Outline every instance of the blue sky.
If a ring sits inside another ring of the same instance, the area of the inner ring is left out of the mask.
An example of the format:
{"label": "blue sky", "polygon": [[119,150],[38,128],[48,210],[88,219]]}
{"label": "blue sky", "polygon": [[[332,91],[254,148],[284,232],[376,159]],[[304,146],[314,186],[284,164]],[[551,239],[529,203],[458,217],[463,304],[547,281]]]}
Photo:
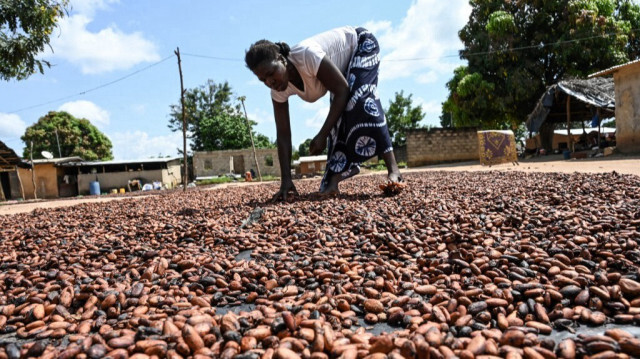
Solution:
{"label": "blue sky", "polygon": [[[414,104],[421,105],[426,115],[425,124],[439,125],[441,106],[447,95],[445,84],[452,77],[453,69],[463,63],[456,55],[462,46],[457,36],[458,31],[467,22],[470,11],[468,0],[371,0],[367,1],[331,0],[240,0],[234,1],[200,0],[71,0],[71,11],[52,36],[51,50],[43,54],[53,65],[44,75],[37,74],[26,80],[0,83],[0,139],[21,155],[24,145],[20,139],[26,128],[49,111],[64,110],[78,117],[87,118],[112,140],[115,159],[142,159],[161,154],[174,156],[182,145],[181,133],[173,133],[167,128],[170,105],[179,103],[180,85],[175,49],[181,48],[185,88],[198,87],[210,79],[218,83],[228,81],[237,96],[245,96],[248,116],[259,124],[253,129],[275,140],[275,129],[269,91],[243,64],[244,53],[251,43],[263,38],[294,44],[317,33],[344,25],[363,26],[374,32],[380,41],[382,59],[379,86],[382,104],[386,108],[397,91],[413,95]],[[297,145],[316,134],[323,122],[329,107],[328,96],[314,103],[306,103],[297,98],[290,98],[293,145]]]}

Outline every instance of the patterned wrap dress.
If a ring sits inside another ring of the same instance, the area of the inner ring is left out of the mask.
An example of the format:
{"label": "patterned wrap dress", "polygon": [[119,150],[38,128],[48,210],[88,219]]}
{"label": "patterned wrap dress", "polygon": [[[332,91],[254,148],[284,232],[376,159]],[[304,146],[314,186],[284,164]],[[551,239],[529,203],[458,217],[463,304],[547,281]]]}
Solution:
{"label": "patterned wrap dress", "polygon": [[319,190],[323,191],[334,174],[339,174],[342,180],[359,173],[361,164],[371,158],[393,151],[391,140],[386,120],[377,89],[380,59],[378,42],[374,35],[364,28],[357,28],[358,40],[357,47],[349,65],[346,77],[350,90],[350,97],[342,115],[332,130],[329,137],[327,167]]}

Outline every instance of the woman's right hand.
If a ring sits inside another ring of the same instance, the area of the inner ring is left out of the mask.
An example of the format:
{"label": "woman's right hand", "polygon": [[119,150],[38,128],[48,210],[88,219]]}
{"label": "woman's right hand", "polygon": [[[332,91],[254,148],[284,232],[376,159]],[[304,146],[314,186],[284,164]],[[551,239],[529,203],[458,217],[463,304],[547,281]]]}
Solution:
{"label": "woman's right hand", "polygon": [[293,180],[283,180],[281,183],[280,190],[272,197],[271,201],[276,201],[281,200],[285,201],[287,200],[287,196],[291,194],[292,195],[299,196],[299,194],[292,181]]}

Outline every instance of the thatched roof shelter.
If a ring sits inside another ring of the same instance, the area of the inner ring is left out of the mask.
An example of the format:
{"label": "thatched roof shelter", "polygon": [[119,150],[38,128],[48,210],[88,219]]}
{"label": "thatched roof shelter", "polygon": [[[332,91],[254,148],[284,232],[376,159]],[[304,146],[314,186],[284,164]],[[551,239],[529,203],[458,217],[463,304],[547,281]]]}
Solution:
{"label": "thatched roof shelter", "polygon": [[13,149],[9,148],[6,144],[0,141],[0,172],[11,171],[15,171],[16,166],[24,168],[31,168],[30,164],[26,163],[15,153]]}
{"label": "thatched roof shelter", "polygon": [[613,117],[615,113],[615,95],[613,79],[609,78],[591,78],[585,79],[564,80],[548,87],[537,103],[535,108],[526,121],[527,129],[531,132],[538,132],[544,122],[561,123],[568,123],[574,121],[584,121],[591,120],[595,114],[599,114],[600,119]]}

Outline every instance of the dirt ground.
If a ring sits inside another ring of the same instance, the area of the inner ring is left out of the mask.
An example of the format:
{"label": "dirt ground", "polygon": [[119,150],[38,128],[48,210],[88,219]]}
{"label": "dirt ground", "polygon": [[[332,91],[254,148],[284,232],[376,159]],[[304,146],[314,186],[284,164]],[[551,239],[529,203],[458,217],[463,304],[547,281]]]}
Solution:
{"label": "dirt ground", "polygon": [[571,173],[575,172],[584,173],[606,173],[614,171],[621,174],[629,174],[640,176],[640,155],[627,156],[621,155],[617,155],[597,158],[564,160],[562,155],[551,155],[547,156],[527,159],[520,162],[519,165],[507,164],[503,164],[492,166],[483,166],[477,161],[438,165],[404,170],[408,172],[413,171],[511,171],[538,172],[550,172]]}
{"label": "dirt ground", "polygon": [[[535,172],[549,172],[571,173],[575,172],[586,173],[604,173],[614,171],[621,174],[628,174],[640,176],[640,155],[618,155],[597,158],[564,160],[561,154],[522,160],[519,165],[505,164],[490,166],[483,166],[477,161],[464,162],[452,164],[446,164],[407,169],[401,169],[401,172],[444,171],[512,171]],[[83,203],[100,202],[117,200],[142,198],[146,196],[135,195],[137,196],[124,196],[97,198],[84,198],[46,201],[47,200],[0,204],[0,215],[8,215],[29,212],[37,208],[54,208],[71,206]],[[249,185],[256,185],[260,183],[254,182],[252,183],[235,183],[223,184],[206,188],[206,190],[214,190]],[[382,172],[365,172],[364,175],[378,174]]]}

